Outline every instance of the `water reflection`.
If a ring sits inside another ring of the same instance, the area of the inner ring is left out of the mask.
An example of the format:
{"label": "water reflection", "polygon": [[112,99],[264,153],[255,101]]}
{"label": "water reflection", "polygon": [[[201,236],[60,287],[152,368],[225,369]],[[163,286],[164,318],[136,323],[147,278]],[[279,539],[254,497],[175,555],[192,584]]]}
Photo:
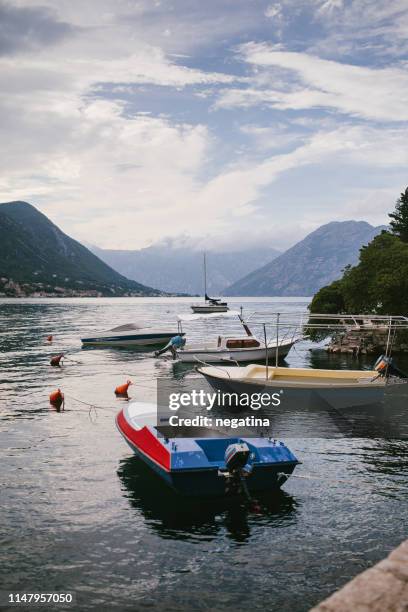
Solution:
{"label": "water reflection", "polygon": [[[261,408],[255,415],[261,418],[268,418],[271,424],[273,435],[280,438],[290,437],[307,438],[313,437],[334,438],[343,437],[376,438],[380,437],[393,438],[408,438],[408,385],[391,385],[387,387],[383,401],[363,406],[350,407],[336,409],[316,394],[312,402],[305,404],[300,393],[298,401],[283,402],[278,406]],[[179,364],[173,364],[170,374],[170,379],[161,382],[161,397],[165,397],[165,390],[183,392],[195,390],[202,390],[213,393],[214,391],[203,377]],[[247,407],[219,406],[215,404],[212,413],[220,417],[241,416],[252,413]],[[320,360],[311,362],[316,367],[328,367],[323,355]],[[191,416],[203,413],[200,407],[190,407]],[[338,360],[331,365],[337,368],[342,367]],[[354,363],[347,367],[355,367]]]}
{"label": "water reflection", "polygon": [[212,541],[221,531],[226,531],[229,537],[237,543],[246,543],[250,539],[252,527],[262,524],[273,528],[294,523],[299,509],[295,498],[282,490],[267,494],[257,495],[256,499],[260,508],[255,512],[242,500],[235,498],[188,498],[180,496],[166,485],[161,479],[136,457],[132,456],[121,462],[117,473],[123,485],[122,489],[134,509],[141,512],[149,526],[163,538]]}
{"label": "water reflection", "polygon": [[364,444],[361,449],[362,455],[362,460],[370,472],[378,475],[398,477],[399,476],[405,476],[408,472],[408,442],[401,440],[391,440],[377,439],[375,443],[370,445]]}
{"label": "water reflection", "polygon": [[[4,534],[0,580],[6,589],[21,591],[30,583],[40,590],[68,588],[78,592],[81,610],[191,609],[191,593],[199,594],[200,609],[300,610],[308,609],[367,566],[374,564],[405,537],[408,460],[408,391],[389,389],[383,407],[337,413],[326,409],[308,413],[302,405],[276,416],[276,432],[303,462],[280,493],[261,497],[261,514],[256,514],[230,500],[190,500],[179,497],[132,455],[115,429],[113,415],[122,405],[113,393],[116,386],[132,378],[131,398],[140,401],[154,402],[157,376],[176,376],[182,388],[195,375],[190,368],[153,358],[150,352],[103,349],[81,350],[80,337],[128,321],[148,318],[152,326],[174,322],[178,313],[189,308],[190,299],[117,298],[113,299],[61,299],[0,301],[0,408],[2,479],[0,524]],[[289,366],[354,367],[353,357],[310,353],[308,342],[295,346],[286,360]],[[190,341],[201,341],[232,331],[233,321],[225,320],[189,323],[186,329]],[[49,406],[49,392],[60,387],[67,396],[66,411],[58,414]],[[50,355],[63,352],[74,361],[56,369],[49,366]],[[87,407],[73,402],[72,397],[107,408],[90,421]],[[284,310],[305,308],[308,300],[282,302],[277,298],[272,306]],[[393,434],[407,437],[407,441],[383,439]],[[405,371],[407,366],[399,355],[395,363]],[[254,302],[247,307],[260,310],[263,304]],[[49,334],[55,335],[52,346],[45,341]],[[141,593],[149,593],[149,601],[140,600]],[[322,565],[322,558],[330,559],[329,566]],[[351,431],[360,437],[352,440]]]}

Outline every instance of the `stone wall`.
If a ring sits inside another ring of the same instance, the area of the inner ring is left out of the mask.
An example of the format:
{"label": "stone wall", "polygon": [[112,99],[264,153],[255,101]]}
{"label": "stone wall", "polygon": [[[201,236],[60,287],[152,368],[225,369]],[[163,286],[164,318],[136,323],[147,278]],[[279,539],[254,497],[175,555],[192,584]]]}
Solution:
{"label": "stone wall", "polygon": [[[331,341],[326,350],[331,353],[347,353],[356,355],[361,354],[378,354],[385,353],[388,337],[388,331],[375,330],[371,331],[363,331],[352,330],[335,335]],[[408,352],[408,336],[407,331],[397,333],[393,340],[392,345],[392,353],[403,352]]]}
{"label": "stone wall", "polygon": [[408,612],[408,540],[406,540],[385,559],[373,567],[360,574],[354,579],[317,606],[313,608],[311,612]]}

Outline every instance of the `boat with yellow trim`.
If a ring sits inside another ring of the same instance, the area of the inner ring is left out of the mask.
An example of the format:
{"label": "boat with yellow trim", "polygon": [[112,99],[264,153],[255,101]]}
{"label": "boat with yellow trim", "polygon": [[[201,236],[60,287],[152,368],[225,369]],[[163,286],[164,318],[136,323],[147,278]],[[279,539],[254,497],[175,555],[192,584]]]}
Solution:
{"label": "boat with yellow trim", "polygon": [[[384,376],[375,369],[371,370],[341,370],[298,368],[289,368],[274,366],[251,364],[244,367],[209,366],[196,368],[197,372],[204,376],[207,381],[215,390],[230,393],[236,393],[239,401],[239,394],[267,393],[271,394],[279,392],[281,399],[281,407],[318,407],[326,406],[336,409],[374,404],[382,401],[386,387],[391,381],[389,376]],[[403,383],[407,381],[392,376],[392,383]]]}

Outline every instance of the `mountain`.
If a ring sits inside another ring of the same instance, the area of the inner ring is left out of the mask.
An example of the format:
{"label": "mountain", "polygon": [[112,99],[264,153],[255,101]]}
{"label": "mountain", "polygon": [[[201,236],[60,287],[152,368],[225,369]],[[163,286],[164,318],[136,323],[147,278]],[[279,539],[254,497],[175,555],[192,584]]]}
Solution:
{"label": "mountain", "polygon": [[34,294],[55,295],[105,295],[109,296],[128,295],[160,295],[161,292],[124,277],[116,272],[78,242],[65,234],[44,215],[27,202],[16,201],[0,204],[0,293],[8,295],[30,295]]}
{"label": "mountain", "polygon": [[[169,292],[186,292],[192,294],[203,294],[203,253],[186,246],[178,246],[170,241],[138,250],[107,250],[92,246],[88,246],[94,253],[114,269],[130,278],[136,278],[140,281],[151,284]],[[276,257],[280,252],[272,248],[255,248],[247,250],[242,249],[234,252],[217,252],[209,250],[207,254],[207,288],[209,294],[218,294],[226,287],[241,277]]]}
{"label": "mountain", "polygon": [[318,228],[288,250],[272,261],[240,279],[224,290],[224,295],[233,296],[311,296],[321,287],[330,283],[341,276],[342,270],[349,264],[353,265],[358,261],[359,251],[362,246],[367,244],[386,227],[384,226],[374,227],[363,221],[346,221],[342,222],[332,222]]}

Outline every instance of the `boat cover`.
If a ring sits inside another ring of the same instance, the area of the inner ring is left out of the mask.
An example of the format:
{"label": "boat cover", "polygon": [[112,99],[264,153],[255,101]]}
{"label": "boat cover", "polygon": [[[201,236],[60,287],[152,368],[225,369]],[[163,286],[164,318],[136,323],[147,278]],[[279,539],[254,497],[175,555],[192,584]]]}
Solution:
{"label": "boat cover", "polygon": [[140,330],[144,329],[148,327],[149,326],[144,324],[138,323],[129,323],[127,324],[121,325],[110,329],[110,330],[107,331],[118,332],[125,331]]}

